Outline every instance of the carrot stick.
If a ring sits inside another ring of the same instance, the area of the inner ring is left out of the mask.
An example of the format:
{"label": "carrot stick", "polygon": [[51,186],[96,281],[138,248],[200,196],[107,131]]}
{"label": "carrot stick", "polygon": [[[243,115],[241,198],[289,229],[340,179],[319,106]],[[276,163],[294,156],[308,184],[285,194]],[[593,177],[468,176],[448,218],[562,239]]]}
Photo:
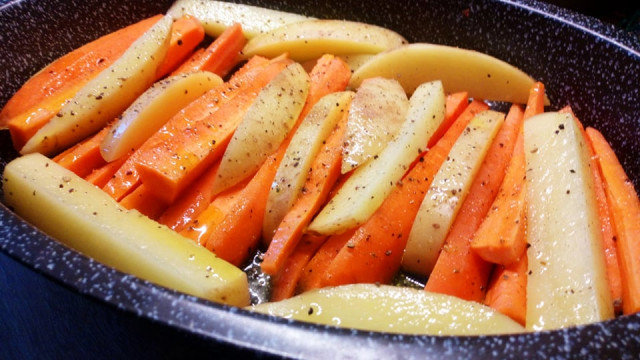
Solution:
{"label": "carrot stick", "polygon": [[[595,151],[590,141],[586,141],[589,145],[591,174],[594,182],[594,190],[598,207],[598,217],[600,221],[602,238],[602,242],[608,281],[614,308],[617,313],[622,313],[622,283],[616,241],[617,235],[613,226],[611,217],[611,213],[607,199],[604,185],[595,153]],[[559,111],[571,114],[581,130],[585,139],[587,139],[587,134],[582,124],[573,112],[569,105]]]}
{"label": "carrot stick", "polygon": [[469,102],[467,92],[457,92],[459,93],[454,93],[447,96],[445,106],[445,117],[443,121],[430,139],[427,147],[429,148],[433,147],[438,140],[443,136],[451,125],[465,109]]}
{"label": "carrot stick", "polygon": [[286,260],[294,249],[302,236],[302,232],[312,219],[323,204],[339,176],[342,159],[342,138],[346,128],[348,114],[345,110],[342,118],[319,152],[310,169],[310,174],[303,187],[304,190],[292,208],[285,216],[277,229],[261,264],[262,269],[266,274],[274,275],[280,272],[285,264]]}
{"label": "carrot stick", "polygon": [[168,121],[166,125],[148,140],[155,145],[137,154],[135,164],[142,182],[146,183],[156,196],[170,203],[174,201],[179,193],[202,174],[210,166],[221,157],[236,128],[262,88],[266,85],[292,61],[286,59],[281,59],[271,62],[264,67],[256,67],[238,78],[209,91],[183,109]]}
{"label": "carrot stick", "polygon": [[14,148],[19,151],[33,135],[56,115],[67,101],[73,97],[83,84],[77,85],[61,90],[44,99],[38,104],[28,111],[12,118],[8,119],[6,126],[7,126],[10,132]]}
{"label": "carrot stick", "polygon": [[213,200],[214,194],[212,191],[217,171],[219,167],[219,162],[212,166],[172,204],[168,207],[158,219],[158,222],[168,226],[177,232],[182,231],[189,222],[203,212]]}
{"label": "carrot stick", "polygon": [[239,59],[239,53],[243,48],[247,41],[242,32],[242,26],[237,23],[226,29],[206,50],[197,51],[174,72],[174,75],[184,73],[195,71],[209,71],[223,77],[235,66]]}
{"label": "carrot stick", "polygon": [[507,266],[497,266],[493,274],[491,282],[484,301],[485,305],[489,306],[501,313],[508,316],[519,323],[524,326],[526,319],[526,297],[527,275],[528,260],[527,256],[522,256],[519,261]]}
{"label": "carrot stick", "polygon": [[305,267],[311,258],[326,239],[326,236],[318,236],[307,234],[302,237],[289,257],[287,257],[283,269],[271,278],[272,285],[270,301],[280,301],[291,297],[295,294],[297,284],[301,277]]}
{"label": "carrot stick", "polygon": [[84,178],[87,181],[98,187],[103,188],[107,183],[115,174],[122,166],[127,159],[127,156],[124,156],[112,162],[104,165],[103,166],[93,170],[91,173]]}
{"label": "carrot stick", "polygon": [[[189,130],[194,127],[193,123],[208,115],[208,112],[202,112],[200,116],[192,121],[188,118],[183,118],[179,117],[179,113],[167,122],[162,129],[158,131],[148,139],[127,160],[103,188],[103,190],[113,197],[116,201],[120,200],[140,184],[140,178],[139,173],[136,167],[137,159],[145,153],[153,152],[154,147],[173,146],[177,145],[171,143],[171,131],[179,132],[184,131],[186,136]],[[196,101],[212,103],[228,102],[240,92],[239,85],[248,73],[251,76],[255,76],[255,72],[263,69],[269,61],[267,59],[259,57],[254,57],[242,68],[234,76],[229,82],[206,93]],[[210,111],[216,108],[212,107]]]}
{"label": "carrot stick", "polygon": [[536,82],[530,90],[526,108],[525,110],[524,119],[528,119],[530,117],[544,112],[545,90],[544,85],[540,82]]}
{"label": "carrot stick", "polygon": [[472,236],[481,224],[491,205],[501,185],[520,130],[523,122],[523,110],[515,104],[510,110],[505,121],[489,149],[453,224],[447,236],[442,250],[426,285],[424,290],[456,296],[466,300],[481,301],[484,296],[491,269],[491,265],[479,257],[476,253],[471,250],[470,243]]}
{"label": "carrot stick", "polygon": [[180,65],[187,57],[198,45],[204,38],[204,30],[198,19],[189,15],[187,15],[178,19],[172,24],[171,37],[168,50],[164,60],[159,66],[156,72],[157,78],[161,78],[168,74]]}
{"label": "carrot stick", "polygon": [[[211,230],[206,241],[206,247],[221,258],[239,267],[257,246],[260,236],[268,192],[263,190],[269,187],[277,170],[279,161],[275,156],[270,156],[249,183],[239,191],[229,210],[225,211],[222,220],[216,224],[210,225]],[[217,198],[211,205],[216,206]]]}
{"label": "carrot stick", "polygon": [[[486,104],[474,100],[452,125],[442,138],[424,155],[416,165],[404,178],[367,222],[355,230],[354,234],[346,241],[327,269],[323,272],[321,280],[314,284],[322,287],[361,282],[389,282],[400,266],[402,256],[410,230],[423,198],[437,172],[459,136],[475,114],[486,109]],[[325,245],[334,241],[332,236]]]}
{"label": "carrot stick", "polygon": [[60,165],[72,171],[83,178],[90,174],[93,170],[105,165],[106,161],[102,157],[99,150],[100,143],[109,130],[109,126],[106,126],[105,128],[93,136],[71,148],[72,150],[68,153],[66,152],[54,158],[54,161]]}
{"label": "carrot stick", "polygon": [[523,132],[520,130],[506,174],[498,193],[486,217],[476,232],[471,243],[471,248],[485,261],[497,264],[508,265],[517,261],[521,258],[525,251],[526,241],[524,229],[521,225],[526,215],[525,192],[526,194],[524,139]]}
{"label": "carrot stick", "polygon": [[[66,90],[84,85],[101,71],[109,66],[124,53],[131,44],[162,17],[157,15],[106,35],[97,39],[61,57],[48,65],[25,83],[7,103],[0,113],[0,128],[5,127],[9,120],[24,113],[33,113],[42,101],[51,97],[58,95]],[[52,112],[57,113],[59,109]]]}
{"label": "carrot stick", "polygon": [[325,286],[324,284],[326,272],[332,264],[333,260],[337,257],[341,250],[355,234],[355,229],[351,229],[342,234],[331,236],[325,239],[323,243],[303,268],[295,290],[298,292],[304,292]]}
{"label": "carrot stick", "polygon": [[120,202],[121,205],[128,209],[136,209],[141,213],[152,219],[156,219],[162,212],[166,208],[167,204],[154,196],[148,189],[145,184],[142,184],[128,195],[123,198]]}
{"label": "carrot stick", "polygon": [[640,201],[632,183],[624,171],[613,150],[601,133],[591,127],[586,129],[587,136],[595,152],[597,160],[604,184],[607,199],[615,232],[617,236],[617,252],[620,269],[622,288],[622,306],[624,315],[640,311]]}

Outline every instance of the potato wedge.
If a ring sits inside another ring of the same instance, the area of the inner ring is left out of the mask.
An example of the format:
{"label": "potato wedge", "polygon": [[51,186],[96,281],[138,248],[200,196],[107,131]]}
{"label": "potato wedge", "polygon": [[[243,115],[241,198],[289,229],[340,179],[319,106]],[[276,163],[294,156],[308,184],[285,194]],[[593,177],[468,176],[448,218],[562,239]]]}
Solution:
{"label": "potato wedge", "polygon": [[300,64],[293,63],[288,66],[260,91],[257,97],[247,111],[235,132],[223,156],[213,187],[214,193],[218,193],[234,185],[252,175],[270,154],[274,152],[286,137],[296,122],[306,100],[310,83],[309,77]]}
{"label": "potato wedge", "polygon": [[101,144],[100,151],[103,158],[109,162],[116,160],[130,151],[137,148],[148,138],[159,129],[176,113],[192,101],[223,82],[218,75],[204,71],[173,76],[155,83],[132,104],[113,125]]}
{"label": "potato wedge", "polygon": [[123,111],[154,82],[157,68],[164,58],[168,48],[172,21],[170,17],[164,17],[155,24],[128,48],[122,56],[79,90],[72,100],[65,104],[57,115],[31,138],[20,151],[23,154],[38,152],[49,155],[59,151],[95,132],[104,126]]}
{"label": "potato wedge", "polygon": [[217,302],[240,306],[249,305],[249,295],[246,275],[242,271],[189,240],[135,211],[128,211],[101,190],[40,154],[31,154],[16,159],[6,166],[3,176],[4,199],[20,216],[65,244],[107,265],[163,286]]}
{"label": "potato wedge", "polygon": [[379,156],[357,169],[309,226],[309,231],[326,235],[341,233],[364,222],[375,212],[406,172],[411,164],[426,146],[430,137],[437,129],[444,118],[445,104],[445,97],[441,82],[437,81],[421,85],[415,92],[411,99],[409,110],[397,136],[384,149]]}
{"label": "potato wedge", "polygon": [[411,288],[369,284],[354,284],[311,291],[283,301],[271,303],[265,303],[248,308],[258,312],[308,322],[372,331],[413,334],[436,335],[466,335],[499,334],[525,332],[524,328],[506,316],[499,313],[488,307],[475,302],[467,301],[455,297]]}
{"label": "potato wedge", "polygon": [[297,61],[304,61],[319,57],[327,53],[336,55],[357,54],[374,54],[400,46],[407,43],[403,37],[393,31],[380,27],[363,23],[339,20],[318,20],[312,19],[286,25],[255,37],[248,42],[243,50],[244,55],[248,57],[259,55],[270,57],[274,57],[287,52],[291,58]]}
{"label": "potato wedge", "polygon": [[302,15],[273,10],[249,5],[229,3],[221,1],[199,0],[179,0],[174,3],[166,14],[176,19],[186,14],[196,17],[201,23],[205,30],[206,34],[212,37],[217,37],[228,27],[238,22],[241,24],[245,36],[250,39],[262,33],[270,31],[287,24],[310,19],[310,18]]}
{"label": "potato wedge", "polygon": [[511,65],[494,57],[475,51],[440,45],[419,43],[404,46],[379,54],[363,65],[353,74],[350,83],[351,88],[357,88],[365,79],[378,76],[398,79],[408,93],[412,93],[417,86],[428,81],[441,80],[447,93],[462,91],[468,91],[469,95],[474,98],[520,103],[526,103],[529,90],[535,81],[525,73]]}
{"label": "potato wedge", "polygon": [[297,199],[308,176],[312,163],[326,139],[332,132],[348,108],[355,94],[349,91],[329,94],[320,99],[301,123],[293,137],[280,164],[269,192],[263,224],[263,238],[270,241],[280,223]]}
{"label": "potato wedge", "polygon": [[350,68],[352,73],[353,73],[372,58],[376,55],[372,54],[353,54],[349,55],[343,55],[339,57],[348,64]]}
{"label": "potato wedge", "polygon": [[362,165],[379,154],[396,135],[405,120],[409,105],[409,101],[401,85],[395,80],[380,78],[373,78],[365,80],[358,90],[349,110],[349,116],[344,140],[343,155],[341,171],[344,174]]}
{"label": "potato wedge", "polygon": [[402,268],[407,271],[422,275],[428,275],[433,268],[450,227],[454,220],[460,207],[466,196],[477,172],[493,140],[504,121],[504,114],[493,111],[485,111],[476,115],[453,146],[447,158],[435,176],[429,189],[423,200],[412,227],[402,260]]}
{"label": "potato wedge", "polygon": [[588,147],[580,129],[570,114],[546,113],[528,119],[524,125],[524,135],[527,170],[528,207],[527,212],[527,235],[530,246],[527,252],[529,273],[527,284],[527,328],[534,330],[554,329],[605,320],[613,317],[613,308],[607,281],[604,256],[602,251],[600,227],[592,179],[590,173]]}

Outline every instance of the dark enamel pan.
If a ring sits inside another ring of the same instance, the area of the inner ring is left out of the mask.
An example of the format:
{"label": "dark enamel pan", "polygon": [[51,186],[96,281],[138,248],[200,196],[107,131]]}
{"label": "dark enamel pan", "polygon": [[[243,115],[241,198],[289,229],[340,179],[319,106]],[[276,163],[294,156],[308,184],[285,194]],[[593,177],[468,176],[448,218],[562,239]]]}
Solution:
{"label": "dark enamel pan", "polygon": [[[420,41],[459,46],[484,52],[510,62],[545,83],[554,110],[569,103],[585,125],[594,125],[610,140],[637,189],[640,183],[640,42],[631,36],[593,19],[532,1],[422,1],[402,0],[385,2],[332,0],[298,2],[292,0],[266,1],[249,1],[258,5],[325,18],[345,18],[389,27],[413,42]],[[347,330],[292,322],[267,317],[189,297],[148,283],[106,267],[64,247],[26,223],[4,206],[0,204],[0,249],[14,259],[75,291],[101,301],[96,306],[116,306],[127,311],[208,339],[212,343],[281,355],[328,358],[341,357],[401,358],[414,357],[464,357],[475,358],[498,357],[553,357],[636,358],[640,352],[640,314],[622,317],[603,323],[556,331],[508,336],[458,337],[408,336]],[[127,1],[84,0],[80,1],[24,0],[0,6],[0,104],[4,104],[27,78],[50,61],[92,39],[140,19],[167,10],[169,3],[149,0]],[[0,132],[0,168],[17,155],[12,149],[7,131]]]}

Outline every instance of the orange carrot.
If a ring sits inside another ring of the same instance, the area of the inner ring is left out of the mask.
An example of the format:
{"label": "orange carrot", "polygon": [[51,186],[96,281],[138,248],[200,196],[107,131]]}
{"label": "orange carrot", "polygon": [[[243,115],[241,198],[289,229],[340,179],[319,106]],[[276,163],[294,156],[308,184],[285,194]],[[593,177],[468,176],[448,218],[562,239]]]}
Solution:
{"label": "orange carrot", "polygon": [[524,326],[526,322],[526,297],[527,275],[528,260],[527,256],[522,256],[519,261],[505,267],[501,265],[495,268],[490,285],[485,298],[484,303],[501,313],[508,316],[519,323]]}
{"label": "orange carrot", "polygon": [[172,204],[170,205],[158,219],[158,222],[168,226],[177,232],[182,231],[187,224],[206,209],[213,199],[213,185],[219,166],[219,162],[212,166]]}
{"label": "orange carrot", "polygon": [[244,180],[244,181],[221,193],[196,216],[194,216],[187,222],[183,225],[180,234],[195,241],[202,246],[206,246],[207,240],[217,228],[234,209],[235,204],[242,202],[243,191],[251,180]]}
{"label": "orange carrot", "polygon": [[243,34],[241,25],[237,23],[226,29],[206,50],[197,51],[174,72],[174,75],[184,73],[195,71],[209,71],[223,77],[235,66],[239,59],[239,53],[243,48],[247,41]]}
{"label": "orange carrot", "polygon": [[[65,90],[82,86],[101,71],[109,66],[124,53],[131,44],[162,17],[157,15],[106,35],[95,40],[61,57],[48,65],[25,83],[7,103],[0,113],[0,128],[4,127],[11,119],[25,113],[33,113],[44,100],[58,95]],[[59,108],[52,113],[58,113]]]}
{"label": "orange carrot", "polygon": [[[162,129],[158,131],[143,143],[128,159],[103,188],[103,190],[113,197],[116,201],[120,200],[140,184],[140,178],[139,173],[136,167],[137,159],[147,152],[151,152],[154,147],[171,146],[176,146],[176,144],[171,145],[171,135],[170,131],[183,131],[188,134],[189,129],[192,129],[194,125],[189,118],[180,118],[178,113],[164,125]],[[239,85],[248,73],[251,76],[255,76],[255,72],[263,69],[269,61],[267,59],[259,57],[254,57],[241,69],[234,76],[229,82],[206,93],[195,101],[214,103],[228,102],[240,92]],[[198,119],[208,116],[208,112],[202,112],[197,119],[193,119],[194,123]],[[208,111],[213,111],[217,107],[211,107]]]}
{"label": "orange carrot", "polygon": [[65,103],[74,96],[84,83],[58,91],[45,99],[28,111],[19,115],[9,119],[6,124],[10,132],[14,148],[19,151],[34,134],[54,117],[60,110]]}
{"label": "orange carrot", "polygon": [[485,261],[497,264],[508,265],[517,261],[521,258],[525,251],[526,241],[524,229],[521,225],[526,215],[526,209],[525,196],[526,192],[525,175],[525,166],[524,139],[523,132],[520,130],[506,174],[498,193],[486,217],[473,237],[471,248]]}
{"label": "orange carrot", "polygon": [[429,277],[425,290],[456,296],[468,300],[481,301],[484,296],[491,269],[491,265],[479,257],[470,247],[471,238],[481,224],[491,205],[501,185],[522,124],[523,110],[515,104],[510,110],[505,121],[489,149],[479,170],[448,234],[441,252]]}
{"label": "orange carrot", "polygon": [[526,108],[525,110],[524,119],[528,119],[530,117],[544,112],[545,88],[541,82],[536,82],[530,90]]}
{"label": "orange carrot", "polygon": [[[238,193],[230,208],[223,212],[223,217],[219,223],[210,225],[211,230],[206,242],[206,247],[221,258],[239,267],[257,246],[260,236],[268,193],[264,189],[269,187],[277,171],[279,160],[274,156],[270,156],[257,173]],[[220,196],[213,201],[212,206],[216,206]]]}
{"label": "orange carrot", "polygon": [[124,156],[112,162],[106,164],[99,168],[95,169],[88,175],[84,179],[89,182],[98,187],[103,188],[108,182],[122,166],[125,162],[129,156]]}
{"label": "orange carrot", "polygon": [[331,236],[323,240],[323,243],[303,268],[296,287],[296,292],[304,292],[324,286],[326,272],[332,264],[333,260],[337,257],[341,250],[354,235],[356,229],[351,229],[342,234]]}
{"label": "orange carrot", "polygon": [[[402,256],[410,230],[423,198],[437,172],[459,136],[475,114],[486,109],[486,104],[474,100],[452,125],[442,138],[424,155],[416,165],[401,181],[367,222],[355,230],[354,234],[347,240],[326,270],[317,285],[326,286],[365,282],[389,282],[400,266]],[[332,236],[325,245],[334,241]]]}
{"label": "orange carrot", "polygon": [[204,38],[204,29],[198,19],[189,15],[185,15],[172,23],[171,36],[168,50],[164,60],[159,66],[156,72],[157,78],[161,78],[168,74],[181,64],[187,57],[200,43]]}
{"label": "orange carrot", "polygon": [[327,236],[318,236],[307,234],[302,237],[289,257],[287,257],[283,269],[271,278],[272,285],[270,301],[280,301],[292,297],[295,293],[297,284],[301,277],[304,269],[310,259],[324,242]]}
{"label": "orange carrot", "polygon": [[[622,283],[618,258],[616,240],[617,237],[612,223],[611,214],[607,200],[604,185],[595,153],[591,142],[587,141],[589,146],[590,158],[590,167],[591,173],[594,183],[594,190],[596,199],[598,206],[598,216],[601,226],[602,242],[607,272],[607,277],[615,311],[618,313],[622,312]],[[587,135],[582,124],[573,112],[569,105],[559,111],[571,114],[581,130],[586,141]]]}
{"label": "orange carrot", "polygon": [[285,216],[277,229],[261,264],[262,271],[273,276],[281,271],[287,258],[294,249],[302,236],[302,232],[312,219],[323,204],[339,176],[342,159],[342,143],[348,117],[348,112],[345,111],[342,118],[332,133],[325,142],[310,169],[309,175],[304,184],[302,193],[291,209]]}
{"label": "orange carrot", "polygon": [[109,125],[96,134],[73,147],[72,147],[70,152],[66,152],[54,158],[54,161],[60,165],[72,171],[83,178],[90,174],[93,170],[105,165],[106,161],[102,157],[99,150],[100,144],[109,130]]}
{"label": "orange carrot", "polygon": [[169,203],[173,202],[181,191],[202,174],[210,166],[221,157],[236,128],[262,88],[266,85],[292,61],[285,59],[280,59],[271,62],[264,67],[256,67],[238,78],[213,89],[194,101],[178,113],[160,130],[148,140],[153,145],[136,155],[135,164],[141,179],[157,197]]}
{"label": "orange carrot", "polygon": [[166,208],[167,204],[154,196],[148,189],[145,184],[141,184],[132,192],[120,201],[121,205],[128,209],[136,209],[141,213],[152,219],[156,219],[162,212]]}
{"label": "orange carrot", "polygon": [[624,171],[613,150],[601,133],[591,127],[586,129],[587,136],[595,153],[604,184],[607,199],[617,239],[616,245],[622,283],[622,306],[624,315],[640,311],[640,201],[632,183]]}
{"label": "orange carrot", "polygon": [[446,132],[451,125],[465,109],[469,102],[467,92],[459,92],[448,95],[446,99],[445,112],[445,118],[428,142],[428,148],[431,148]]}

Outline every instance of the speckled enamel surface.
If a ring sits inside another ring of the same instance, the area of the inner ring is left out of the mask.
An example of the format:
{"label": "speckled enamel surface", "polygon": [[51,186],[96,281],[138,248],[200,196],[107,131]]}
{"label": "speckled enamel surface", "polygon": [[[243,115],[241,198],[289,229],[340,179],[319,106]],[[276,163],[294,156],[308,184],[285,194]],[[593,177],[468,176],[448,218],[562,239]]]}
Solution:
{"label": "speckled enamel surface", "polygon": [[[546,84],[554,110],[569,103],[584,123],[598,127],[612,143],[638,189],[640,185],[640,47],[638,40],[596,20],[532,1],[417,1],[405,0],[384,2],[368,1],[274,1],[262,0],[249,3],[325,18],[343,18],[368,22],[393,28],[412,42],[421,41],[460,46],[485,52],[514,64]],[[66,248],[22,221],[4,206],[0,204],[0,249],[25,264],[83,293],[134,313],[221,341],[274,354],[312,358],[481,358],[637,358],[640,351],[640,314],[603,323],[558,331],[508,336],[476,337],[448,337],[408,336],[372,333],[289,322],[218,305],[161,288],[106,267]],[[169,3],[149,0],[108,2],[93,0],[55,2],[51,0],[24,0],[0,6],[0,104],[4,104],[11,95],[29,76],[55,58],[100,35],[167,8]],[[0,168],[15,155],[7,131],[0,133]]]}

